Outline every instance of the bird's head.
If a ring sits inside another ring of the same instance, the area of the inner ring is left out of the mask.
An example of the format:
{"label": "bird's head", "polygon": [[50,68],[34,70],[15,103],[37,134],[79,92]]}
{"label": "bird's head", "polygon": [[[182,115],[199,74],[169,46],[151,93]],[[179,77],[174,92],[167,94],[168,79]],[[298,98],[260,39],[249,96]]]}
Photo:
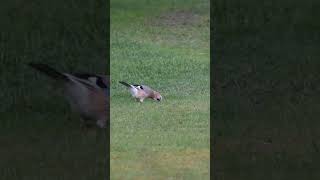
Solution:
{"label": "bird's head", "polygon": [[162,100],[162,97],[160,93],[159,92],[155,92],[154,95],[153,99],[159,102]]}

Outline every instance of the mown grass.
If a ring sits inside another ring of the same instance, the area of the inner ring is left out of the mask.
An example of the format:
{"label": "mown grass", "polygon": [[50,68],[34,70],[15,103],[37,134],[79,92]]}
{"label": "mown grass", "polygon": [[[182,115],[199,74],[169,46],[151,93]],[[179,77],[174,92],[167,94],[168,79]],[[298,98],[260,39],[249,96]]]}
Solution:
{"label": "mown grass", "polygon": [[106,57],[108,53],[107,44],[107,7],[99,1],[81,1],[77,2],[71,1],[38,1],[26,2],[16,0],[2,2],[0,9],[1,16],[0,49],[0,84],[1,88],[0,95],[1,102],[0,111],[1,115],[0,120],[0,179],[28,179],[32,180],[39,179],[103,179],[106,174],[106,142],[101,135],[96,136],[96,131],[85,133],[81,131],[78,116],[70,114],[70,110],[59,89],[55,88],[57,84],[29,68],[26,64],[32,61],[46,63],[61,71],[82,72],[88,72],[105,74],[109,69]]}
{"label": "mown grass", "polygon": [[[121,1],[111,1],[111,110],[111,179],[209,179],[209,174],[209,32],[209,1],[171,1],[163,2],[143,0],[139,1],[125,0]],[[164,98],[160,104],[147,99],[142,105],[134,101],[130,96],[126,88],[118,83],[119,79],[131,83],[140,83],[148,85],[161,92]]]}
{"label": "mown grass", "polygon": [[214,175],[218,179],[319,179],[319,174],[317,170],[319,157],[318,152],[319,140],[319,94],[319,60],[320,54],[318,50],[319,38],[319,24],[315,17],[319,17],[319,11],[314,9],[320,5],[317,1],[302,2],[298,1],[273,1],[258,2],[249,0],[239,2],[217,1],[213,4],[214,11],[213,24],[213,69],[214,75],[212,81],[214,85],[213,94],[213,132],[215,139],[213,146],[213,161],[215,169]]}

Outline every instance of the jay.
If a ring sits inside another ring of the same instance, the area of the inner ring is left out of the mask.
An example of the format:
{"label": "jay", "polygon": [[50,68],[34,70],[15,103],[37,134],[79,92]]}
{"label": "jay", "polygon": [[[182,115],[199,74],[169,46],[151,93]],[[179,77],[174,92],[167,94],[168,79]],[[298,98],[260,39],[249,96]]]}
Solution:
{"label": "jay", "polygon": [[91,74],[77,74],[63,73],[59,72],[52,68],[47,65],[39,63],[29,63],[29,66],[62,83],[64,90],[65,95],[73,111],[75,111],[79,113],[86,126],[95,123],[98,127],[102,128],[106,128],[106,122],[109,115],[109,77],[107,76]]}
{"label": "jay", "polygon": [[121,81],[119,81],[119,82],[128,88],[132,96],[133,97],[138,101],[142,103],[145,100],[143,99],[149,98],[155,100],[159,102],[162,100],[162,97],[160,93],[156,91],[145,85],[135,85],[129,84],[125,82]]}

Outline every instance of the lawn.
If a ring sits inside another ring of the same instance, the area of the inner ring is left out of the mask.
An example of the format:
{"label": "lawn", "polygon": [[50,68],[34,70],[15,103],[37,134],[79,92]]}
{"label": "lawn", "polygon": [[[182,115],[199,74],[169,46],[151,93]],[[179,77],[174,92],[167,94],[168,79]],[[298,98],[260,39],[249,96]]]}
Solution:
{"label": "lawn", "polygon": [[[110,37],[111,59],[110,63],[111,85],[111,179],[209,179],[209,123],[210,91],[209,87],[210,81],[209,72],[209,1],[168,1],[164,2],[144,0],[139,1],[125,0],[119,1],[111,0],[111,33]],[[139,83],[147,85],[159,91],[163,96],[163,101],[159,103],[148,99],[142,104],[135,102],[125,87],[117,82],[121,80],[130,83]]]}

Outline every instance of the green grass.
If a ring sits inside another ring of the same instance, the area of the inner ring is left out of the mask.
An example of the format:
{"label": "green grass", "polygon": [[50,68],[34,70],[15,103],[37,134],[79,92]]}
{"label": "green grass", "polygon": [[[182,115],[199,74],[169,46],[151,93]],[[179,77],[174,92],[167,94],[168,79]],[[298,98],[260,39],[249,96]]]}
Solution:
{"label": "green grass", "polygon": [[98,1],[82,2],[57,1],[53,2],[36,0],[31,2],[15,1],[4,1],[0,9],[1,16],[0,24],[1,28],[0,37],[0,84],[1,88],[0,97],[2,102],[0,108],[0,141],[1,145],[0,152],[0,179],[25,180],[78,179],[104,179],[106,163],[105,158],[106,153],[105,142],[100,135],[96,136],[96,131],[84,133],[80,130],[79,117],[70,113],[70,110],[59,89],[55,89],[54,82],[41,75],[26,65],[30,61],[47,63],[61,71],[84,72],[94,72],[103,74],[109,70],[106,57],[108,52],[106,36],[107,32],[107,22],[106,11],[107,7],[97,4]]}
{"label": "green grass", "polygon": [[[163,2],[143,0],[138,2],[127,0],[118,1],[114,0],[111,4],[111,89],[111,179],[209,179],[209,64],[209,1],[171,1]],[[134,101],[125,87],[118,83],[119,79],[131,83],[140,83],[148,85],[157,90],[164,96],[163,102],[159,103],[148,100],[141,104]]]}

